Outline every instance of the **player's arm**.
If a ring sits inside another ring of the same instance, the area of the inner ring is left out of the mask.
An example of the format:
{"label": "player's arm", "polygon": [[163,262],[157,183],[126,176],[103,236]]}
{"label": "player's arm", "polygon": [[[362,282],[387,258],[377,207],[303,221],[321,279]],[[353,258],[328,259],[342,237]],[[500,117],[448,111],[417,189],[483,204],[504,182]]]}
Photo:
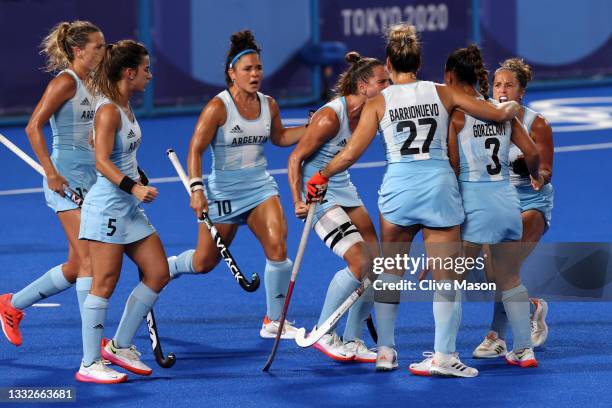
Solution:
{"label": "player's arm", "polygon": [[273,98],[269,97],[268,98],[272,123],[270,136],[272,143],[282,147],[291,146],[297,143],[304,134],[306,130],[306,126],[292,127],[291,128],[283,127],[280,117],[280,110],[276,102]]}
{"label": "player's arm", "polygon": [[537,116],[532,125],[531,130],[531,135],[535,141],[540,157],[539,172],[543,180],[543,184],[546,184],[550,182],[552,177],[553,157],[554,149],[552,128],[543,116]]}
{"label": "player's arm", "polygon": [[524,156],[524,160],[536,190],[539,190],[543,182],[542,176],[539,172],[540,158],[536,145],[528,134],[524,126],[516,117],[512,122],[512,128],[511,141],[520,149]]}
{"label": "player's arm", "polygon": [[484,100],[475,98],[462,91],[440,84],[436,84],[436,88],[443,103],[449,113],[455,108],[459,108],[471,115],[478,118],[491,121],[500,122],[506,121],[515,117],[518,113],[520,109],[520,105],[514,101],[505,102],[494,105]]}
{"label": "player's arm", "polygon": [[305,217],[307,213],[308,207],[304,202],[302,198],[302,163],[315,152],[325,143],[335,136],[339,130],[339,121],[335,112],[330,108],[324,108],[316,113],[312,118],[306,131],[289,157],[288,162],[288,175],[289,183],[292,193],[296,216],[300,217]]}
{"label": "player's arm", "polygon": [[69,74],[64,74],[56,77],[49,83],[46,89],[32,114],[25,130],[33,150],[44,170],[47,177],[48,188],[64,196],[64,190],[63,185],[68,185],[68,183],[62,175],[60,175],[51,160],[43,131],[43,128],[50,119],[54,112],[58,111],[63,104],[74,96],[76,92],[76,81]]}
{"label": "player's arm", "polygon": [[457,176],[459,175],[459,166],[460,162],[459,151],[459,145],[458,136],[464,126],[465,122],[465,114],[461,111],[455,110],[451,116],[449,127],[448,136],[448,152],[450,163],[454,171]]}
{"label": "player's arm", "polygon": [[334,175],[347,169],[358,160],[373,140],[377,132],[378,124],[384,113],[384,108],[385,104],[383,95],[379,95],[365,103],[358,125],[347,144],[319,174],[325,178],[329,178]]}
{"label": "player's arm", "polygon": [[227,118],[227,114],[224,103],[219,99],[214,97],[203,109],[199,117],[192,135],[189,147],[188,156],[188,172],[190,180],[191,196],[190,205],[199,219],[204,211],[208,211],[208,204],[203,192],[202,173],[202,155],[205,150],[211,143],[218,128],[224,124]]}
{"label": "player's arm", "polygon": [[95,147],[96,169],[106,178],[113,183],[119,186],[125,192],[133,195],[141,201],[148,203],[152,201],[157,197],[158,193],[156,188],[137,184],[136,180],[132,180],[120,171],[118,167],[113,164],[110,158],[113,148],[115,140],[115,136],[121,125],[121,118],[117,107],[112,104],[107,104],[100,107],[97,111],[95,116],[94,125],[96,134],[95,143]]}

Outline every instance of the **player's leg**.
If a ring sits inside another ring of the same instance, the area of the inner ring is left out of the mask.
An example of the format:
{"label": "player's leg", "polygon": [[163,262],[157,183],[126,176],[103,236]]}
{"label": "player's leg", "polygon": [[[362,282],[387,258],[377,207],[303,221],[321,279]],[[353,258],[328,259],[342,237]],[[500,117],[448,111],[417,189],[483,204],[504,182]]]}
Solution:
{"label": "player's leg", "polygon": [[[279,197],[275,195],[267,199],[255,207],[249,214],[247,218],[247,225],[261,244],[266,258],[266,264],[264,272],[264,280],[267,308],[260,334],[264,338],[275,338],[279,326],[278,322],[281,314],[289,284],[293,263],[287,256],[286,240],[287,236],[287,224]],[[291,339],[295,338],[297,330],[290,322],[286,320],[281,339]]]}
{"label": "player's leg", "polygon": [[142,273],[142,280],[133,290],[128,298],[116,333],[112,340],[106,344],[102,352],[104,358],[132,372],[142,375],[150,375],[152,370],[140,360],[140,354],[132,343],[136,332],[142,323],[145,317],[153,307],[159,296],[160,291],[164,288],[169,280],[168,265],[164,261],[166,257],[164,249],[158,235],[155,233],[139,241],[126,245],[126,253],[137,266]]}
{"label": "player's leg", "polygon": [[[206,224],[202,222],[198,224],[198,240],[196,248],[185,251],[176,256],[170,256],[168,260],[170,275],[172,279],[176,278],[184,274],[204,274],[209,272],[218,264],[221,259],[218,249]],[[223,224],[219,223],[214,225],[219,233],[224,243],[229,247],[238,229],[238,224]]]}
{"label": "player's leg", "polygon": [[83,303],[82,322],[83,356],[80,368],[76,375],[77,380],[85,382],[106,383],[113,383],[122,382],[127,379],[127,375],[115,371],[105,365],[102,359],[100,346],[103,335],[104,327],[108,306],[108,301],[114,290],[120,274],[124,250],[124,246],[120,244],[114,244],[95,241],[89,241],[89,248],[92,264],[93,279],[91,290]]}

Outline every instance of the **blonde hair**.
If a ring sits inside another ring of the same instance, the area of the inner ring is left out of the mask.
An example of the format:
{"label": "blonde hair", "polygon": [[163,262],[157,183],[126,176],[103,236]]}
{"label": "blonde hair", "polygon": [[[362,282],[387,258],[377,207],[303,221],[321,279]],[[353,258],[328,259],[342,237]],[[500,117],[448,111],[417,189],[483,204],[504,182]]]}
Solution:
{"label": "blonde hair", "polygon": [[55,25],[49,33],[43,40],[40,46],[41,50],[40,53],[46,56],[46,60],[45,71],[52,72],[62,70],[67,68],[74,58],[73,47],[84,48],[89,41],[89,34],[102,31],[96,26],[92,22],[76,20],[72,22],[61,22]]}
{"label": "blonde hair", "polygon": [[421,49],[419,40],[418,40],[415,27],[404,23],[400,23],[392,26],[388,29],[386,37],[387,37],[386,54],[389,59],[394,70],[398,72],[411,72],[416,73],[421,65]]}

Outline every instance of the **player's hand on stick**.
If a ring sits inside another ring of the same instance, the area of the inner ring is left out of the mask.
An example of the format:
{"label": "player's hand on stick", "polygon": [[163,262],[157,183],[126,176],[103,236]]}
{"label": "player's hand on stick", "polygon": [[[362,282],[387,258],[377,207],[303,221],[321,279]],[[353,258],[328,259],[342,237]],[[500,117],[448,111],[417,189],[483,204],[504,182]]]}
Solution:
{"label": "player's hand on stick", "polygon": [[59,194],[63,197],[65,196],[64,189],[69,185],[66,179],[60,174],[56,172],[47,176],[47,184],[49,189]]}
{"label": "player's hand on stick", "polygon": [[307,198],[306,203],[308,204],[315,201],[322,201],[325,195],[327,189],[327,185],[329,180],[327,177],[322,176],[320,172],[316,172],[308,181],[307,184]]}
{"label": "player's hand on stick", "polygon": [[295,214],[297,218],[302,219],[306,217],[308,212],[309,206],[309,205],[300,200],[294,203],[294,208]]}
{"label": "player's hand on stick", "polygon": [[153,201],[158,195],[158,190],[154,187],[148,186],[144,186],[137,184],[132,189],[131,193],[140,201],[145,203],[149,203]]}
{"label": "player's hand on stick", "polygon": [[190,206],[194,211],[198,219],[203,219],[202,212],[208,212],[208,203],[206,198],[202,190],[197,190],[192,192],[190,200]]}

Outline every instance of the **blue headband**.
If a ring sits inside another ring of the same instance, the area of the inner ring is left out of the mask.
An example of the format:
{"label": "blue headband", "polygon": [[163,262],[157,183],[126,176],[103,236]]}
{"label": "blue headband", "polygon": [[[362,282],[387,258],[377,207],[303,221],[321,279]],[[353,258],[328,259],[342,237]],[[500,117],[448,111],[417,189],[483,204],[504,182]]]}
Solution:
{"label": "blue headband", "polygon": [[229,65],[229,68],[233,68],[233,66],[237,61],[238,59],[244,55],[252,53],[257,53],[257,51],[253,49],[245,49],[237,54],[232,60]]}

